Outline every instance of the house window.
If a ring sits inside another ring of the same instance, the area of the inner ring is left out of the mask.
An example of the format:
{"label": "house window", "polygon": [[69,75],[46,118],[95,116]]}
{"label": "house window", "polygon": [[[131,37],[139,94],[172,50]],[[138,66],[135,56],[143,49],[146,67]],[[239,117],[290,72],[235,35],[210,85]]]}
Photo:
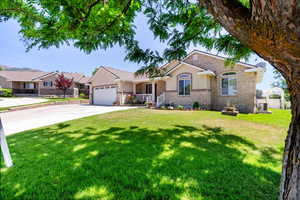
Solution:
{"label": "house window", "polygon": [[191,75],[189,74],[180,74],[178,78],[178,95],[182,96],[186,96],[190,95],[191,89]]}
{"label": "house window", "polygon": [[34,83],[24,83],[24,88],[27,89],[34,89]]}
{"label": "house window", "polygon": [[225,73],[222,75],[221,84],[221,95],[228,96],[233,96],[237,94],[237,82],[236,73],[234,72],[227,72],[229,73]]}
{"label": "house window", "polygon": [[152,84],[146,84],[146,94],[152,94]]}
{"label": "house window", "polygon": [[51,81],[44,81],[43,84],[44,87],[52,87],[53,86],[53,82]]}

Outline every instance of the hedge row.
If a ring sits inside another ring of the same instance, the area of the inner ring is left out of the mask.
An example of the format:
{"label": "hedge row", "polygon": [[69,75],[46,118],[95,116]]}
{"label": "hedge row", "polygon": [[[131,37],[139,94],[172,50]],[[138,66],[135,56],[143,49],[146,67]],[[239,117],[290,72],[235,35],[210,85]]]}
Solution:
{"label": "hedge row", "polygon": [[13,96],[13,92],[12,89],[0,88],[0,97],[12,97]]}

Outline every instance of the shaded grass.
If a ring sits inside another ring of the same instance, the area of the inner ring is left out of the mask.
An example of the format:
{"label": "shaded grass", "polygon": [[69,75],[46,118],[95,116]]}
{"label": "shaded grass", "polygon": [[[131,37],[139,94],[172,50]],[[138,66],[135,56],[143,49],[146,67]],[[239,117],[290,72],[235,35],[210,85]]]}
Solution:
{"label": "shaded grass", "polygon": [[[250,122],[245,119],[228,118],[216,112],[190,112],[135,109],[137,110],[124,111],[89,117],[13,135],[8,137],[9,144],[15,164],[11,169],[1,168],[0,199],[7,199],[204,199],[208,200],[231,199],[276,199],[279,185],[281,161],[280,163],[281,150],[286,129],[279,126]],[[274,134],[281,135],[268,144],[259,138],[273,136]],[[252,133],[248,136],[249,129],[257,131],[256,138]],[[246,127],[241,128],[237,121]],[[0,164],[3,168],[3,159]]]}

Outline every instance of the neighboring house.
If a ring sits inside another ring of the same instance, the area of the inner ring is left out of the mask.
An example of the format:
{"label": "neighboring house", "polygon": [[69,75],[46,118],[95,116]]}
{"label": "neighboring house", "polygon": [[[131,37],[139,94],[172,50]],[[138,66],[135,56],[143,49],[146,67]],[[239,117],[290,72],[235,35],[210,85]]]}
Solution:
{"label": "neighboring house", "polygon": [[152,79],[145,77],[135,77],[133,73],[120,70],[109,67],[100,67],[90,81],[90,92],[91,103],[96,104],[110,105],[115,104],[125,104],[129,96],[133,94],[141,101],[145,101],[152,102],[159,106],[166,104],[170,104],[190,106],[195,102],[199,102],[202,107],[207,109],[220,110],[226,106],[233,105],[237,107],[242,112],[251,113],[256,111],[256,84],[262,80],[265,68],[240,62],[236,63],[234,67],[228,67],[224,66],[224,59],[226,58],[195,50],[180,61],[173,61],[161,67],[165,72],[164,76]]}
{"label": "neighboring house", "polygon": [[262,107],[262,104],[267,104],[268,108],[272,108],[281,109],[289,108],[290,102],[285,101],[284,95],[285,97],[284,90],[281,88],[277,87],[273,87],[272,89],[266,90],[263,91],[262,98],[258,99],[257,100],[257,104],[261,104],[258,106]]}
{"label": "neighboring house", "polygon": [[[63,95],[63,92],[55,87],[55,81],[59,72],[43,72],[21,71],[0,71],[0,86],[3,88],[12,88],[14,95],[19,96],[59,96]],[[71,79],[72,77],[74,81],[72,86],[67,90],[67,96],[79,96],[77,95],[84,92],[87,96],[89,91],[87,83],[90,78],[82,74],[76,73],[64,73],[65,77]]]}

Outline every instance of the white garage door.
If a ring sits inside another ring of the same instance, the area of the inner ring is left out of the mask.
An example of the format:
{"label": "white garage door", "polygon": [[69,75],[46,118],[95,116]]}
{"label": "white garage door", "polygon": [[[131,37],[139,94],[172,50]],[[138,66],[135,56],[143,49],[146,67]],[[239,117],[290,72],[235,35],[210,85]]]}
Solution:
{"label": "white garage door", "polygon": [[113,104],[117,99],[117,89],[115,88],[102,88],[98,87],[100,88],[94,88],[93,95],[94,93],[94,100],[93,98],[94,104],[103,105],[113,105]]}

